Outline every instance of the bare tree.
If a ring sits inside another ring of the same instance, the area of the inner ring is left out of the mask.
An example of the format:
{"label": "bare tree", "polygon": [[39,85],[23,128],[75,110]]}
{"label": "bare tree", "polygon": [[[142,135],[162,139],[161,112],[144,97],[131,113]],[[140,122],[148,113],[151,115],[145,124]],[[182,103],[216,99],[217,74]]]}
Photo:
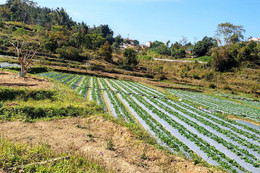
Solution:
{"label": "bare tree", "polygon": [[219,44],[222,45],[224,40],[224,44],[228,44],[237,42],[244,38],[243,34],[245,31],[244,27],[241,25],[233,25],[232,23],[226,22],[224,23],[222,23],[218,24],[217,29],[215,33],[215,37]]}
{"label": "bare tree", "polygon": [[188,38],[184,36],[182,36],[182,39],[178,42],[183,46],[185,46],[188,42]]}
{"label": "bare tree", "polygon": [[12,41],[10,38],[10,43],[12,44],[15,49],[15,53],[18,58],[19,64],[20,62],[21,70],[19,74],[20,77],[25,77],[28,72],[32,66],[33,65],[33,61],[35,57],[35,56],[39,49],[39,45],[31,44],[27,42],[19,40]]}

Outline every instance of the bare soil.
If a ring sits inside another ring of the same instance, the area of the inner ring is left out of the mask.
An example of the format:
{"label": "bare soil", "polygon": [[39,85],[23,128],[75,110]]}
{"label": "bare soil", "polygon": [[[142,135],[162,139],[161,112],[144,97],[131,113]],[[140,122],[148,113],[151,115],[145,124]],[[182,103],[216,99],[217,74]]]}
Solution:
{"label": "bare soil", "polygon": [[[162,172],[201,173],[214,172],[209,168],[197,165],[196,165],[191,161],[186,160],[180,157],[175,156],[153,146],[148,145],[135,138],[127,128],[116,124],[99,117],[90,117],[92,118],[83,119],[75,118],[71,119],[55,120],[47,122],[46,121],[42,121],[34,123],[12,122],[4,122],[0,123],[0,134],[4,137],[8,138],[11,142],[19,143],[40,144],[45,143],[49,144],[56,152],[71,152],[75,151],[81,154],[89,156],[102,163],[109,169],[115,170],[116,172],[131,173],[135,173],[139,172],[146,173]],[[112,139],[114,151],[107,150],[108,139]]]}
{"label": "bare soil", "polygon": [[53,84],[47,80],[46,79],[42,79],[34,77],[28,76],[25,78],[18,77],[18,75],[14,73],[8,72],[1,72],[0,70],[0,86],[11,87],[21,88],[24,87],[34,89],[51,89],[53,86]]}

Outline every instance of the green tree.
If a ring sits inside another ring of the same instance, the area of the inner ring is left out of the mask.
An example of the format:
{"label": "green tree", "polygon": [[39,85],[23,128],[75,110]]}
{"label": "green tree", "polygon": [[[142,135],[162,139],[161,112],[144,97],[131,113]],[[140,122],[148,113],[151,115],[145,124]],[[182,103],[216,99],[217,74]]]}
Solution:
{"label": "green tree", "polygon": [[19,73],[21,77],[25,77],[26,75],[29,71],[33,64],[36,54],[40,48],[41,46],[40,41],[36,40],[32,40],[30,35],[28,31],[23,28],[20,28],[18,29],[10,35],[8,39],[10,43],[14,48],[15,53],[17,57],[21,67],[20,73]]}
{"label": "green tree", "polygon": [[107,25],[101,25],[96,28],[94,28],[92,32],[95,34],[97,34],[101,36],[102,37],[111,44],[113,44],[114,40],[113,35],[114,33],[111,28]]}
{"label": "green tree", "polygon": [[222,23],[218,24],[217,29],[215,34],[218,42],[219,42],[221,45],[224,40],[224,44],[228,44],[237,42],[244,38],[243,34],[245,31],[242,25],[234,25],[228,22],[225,23]]}
{"label": "green tree", "polygon": [[137,65],[138,61],[137,60],[137,54],[135,50],[131,48],[126,48],[125,50],[124,48],[123,55],[125,59],[124,61],[124,65]]}
{"label": "green tree", "polygon": [[1,6],[0,9],[0,19],[2,19],[4,21],[10,21],[12,13],[10,9],[11,8],[9,8],[6,6]]}
{"label": "green tree", "polygon": [[212,53],[212,59],[213,59],[211,63],[215,70],[220,71],[225,71],[229,70],[233,67],[237,67],[238,65],[238,63],[232,55],[229,47],[225,46],[227,47],[219,47],[213,48]]}
{"label": "green tree", "polygon": [[133,40],[133,44],[136,46],[140,45],[139,44],[139,41],[137,40]]}
{"label": "green tree", "polygon": [[107,62],[112,62],[112,50],[111,46],[107,40],[104,44],[104,45],[101,46],[99,50],[99,55],[103,56]]}
{"label": "green tree", "polygon": [[193,50],[193,54],[199,57],[201,56],[205,56],[211,49],[212,48],[213,48],[215,44],[215,40],[213,38],[205,36],[203,39],[195,44]]}
{"label": "green tree", "polygon": [[158,54],[163,55],[171,55],[171,51],[170,48],[167,47],[164,43],[159,41],[156,41],[151,44],[151,48],[150,50]]}
{"label": "green tree", "polygon": [[122,35],[119,35],[115,37],[115,41],[112,45],[113,50],[118,51],[120,49],[120,45],[122,45],[123,41],[124,41],[122,37],[120,36]]}

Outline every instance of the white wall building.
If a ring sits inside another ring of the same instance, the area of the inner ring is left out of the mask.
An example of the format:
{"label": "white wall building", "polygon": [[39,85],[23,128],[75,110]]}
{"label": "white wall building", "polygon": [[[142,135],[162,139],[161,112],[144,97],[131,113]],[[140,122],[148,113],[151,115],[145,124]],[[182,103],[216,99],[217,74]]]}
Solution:
{"label": "white wall building", "polygon": [[150,41],[146,42],[146,46],[150,48],[152,43],[153,42]]}
{"label": "white wall building", "polygon": [[250,41],[254,41],[258,43],[260,43],[260,38],[257,38],[253,37],[248,40]]}

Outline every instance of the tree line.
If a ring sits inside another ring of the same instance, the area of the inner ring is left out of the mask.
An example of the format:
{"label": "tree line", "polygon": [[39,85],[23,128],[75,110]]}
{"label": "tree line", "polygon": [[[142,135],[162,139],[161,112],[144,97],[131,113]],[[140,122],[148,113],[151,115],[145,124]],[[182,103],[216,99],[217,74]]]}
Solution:
{"label": "tree line", "polygon": [[244,35],[245,29],[240,25],[235,25],[229,22],[225,22],[218,25],[214,38],[206,36],[201,40],[192,45],[184,36],[183,39],[170,45],[169,46],[170,41],[167,41],[167,44],[160,41],[156,41],[152,43],[150,49],[145,53],[149,54],[150,53],[160,55],[168,56],[173,59],[178,59],[190,57],[197,57],[210,56],[211,58],[210,65],[211,63],[212,67],[219,71],[226,71],[231,69],[235,67],[244,67],[255,68],[260,65],[260,44],[253,41],[244,41]]}
{"label": "tree line", "polygon": [[[87,58],[89,55],[85,55],[90,51],[84,51],[87,50],[98,52],[100,48],[109,45],[110,48],[113,44],[113,49],[118,49],[124,40],[120,35],[114,37],[114,33],[112,29],[107,25],[103,25],[90,27],[84,22],[78,23],[73,21],[66,11],[62,8],[52,9],[44,7],[39,7],[34,1],[28,0],[7,0],[7,2],[0,6],[0,13],[1,27],[9,30],[9,34],[13,35],[14,33],[21,32],[34,36],[39,38],[41,43],[42,47],[41,51],[50,52],[55,54],[59,54],[63,58],[67,58],[75,60],[80,60],[80,58]],[[28,28],[24,27],[22,28],[14,26],[10,27],[5,27],[3,22],[11,22],[18,22],[32,26],[33,26],[33,32]],[[108,55],[101,52],[105,50],[101,50],[100,55]],[[111,57],[111,54],[105,58]],[[99,56],[98,54],[94,56]]]}
{"label": "tree line", "polygon": [[201,40],[193,44],[189,42],[187,38],[183,37],[181,41],[170,44],[170,40],[165,43],[160,41],[156,41],[151,44],[150,48],[141,48],[137,40],[132,41],[136,48],[128,48],[122,51],[120,47],[123,43],[128,44],[132,42],[128,39],[124,39],[119,35],[115,37],[112,29],[107,25],[103,25],[90,27],[84,22],[78,23],[72,20],[71,18],[63,8],[52,9],[44,7],[39,7],[33,0],[7,0],[6,4],[0,6],[0,17],[1,21],[21,22],[28,25],[33,26],[33,29],[22,27],[14,27],[16,26],[7,27],[0,23],[1,27],[6,29],[12,35],[16,34],[21,35],[36,36],[41,43],[41,47],[40,51],[45,52],[49,52],[60,56],[58,57],[75,60],[83,60],[91,57],[98,58],[102,58],[111,63],[113,58],[112,53],[119,53],[123,58],[122,65],[135,65],[138,63],[136,58],[138,53],[144,55],[162,55],[174,59],[178,59],[190,57],[198,57],[209,56],[211,60],[210,63],[214,69],[221,71],[231,70],[234,67],[246,67],[255,68],[259,66],[260,52],[260,44],[253,42],[243,41],[245,31],[243,26],[233,24],[228,22],[219,24],[214,38],[206,36]]}

